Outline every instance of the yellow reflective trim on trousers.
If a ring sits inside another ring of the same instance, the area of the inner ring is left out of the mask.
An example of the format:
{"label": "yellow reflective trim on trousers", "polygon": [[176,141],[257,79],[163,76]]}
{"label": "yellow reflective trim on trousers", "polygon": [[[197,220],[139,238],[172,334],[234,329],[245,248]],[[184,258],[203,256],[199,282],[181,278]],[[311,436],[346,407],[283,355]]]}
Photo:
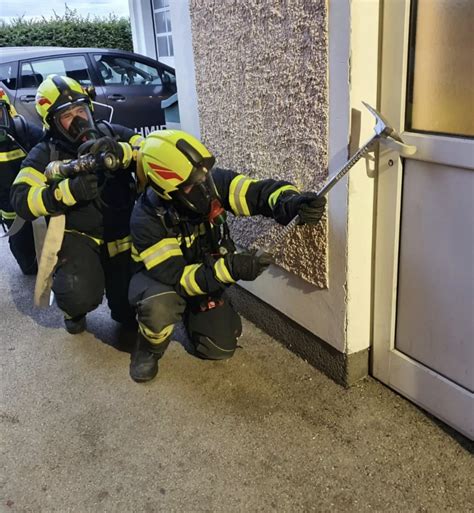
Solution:
{"label": "yellow reflective trim on trousers", "polygon": [[174,256],[182,256],[182,252],[176,238],[165,238],[144,251],[140,255],[141,259],[145,265],[147,271],[168,259]]}
{"label": "yellow reflective trim on trousers", "polygon": [[30,188],[28,192],[27,199],[28,207],[31,213],[36,217],[44,216],[49,214],[44,204],[42,196],[43,191],[47,189],[47,186],[39,187],[35,186]]}
{"label": "yellow reflective trim on trousers", "polygon": [[139,322],[139,330],[144,337],[153,345],[157,345],[167,341],[173,330],[175,324],[168,325],[162,330],[158,333],[155,333]]}
{"label": "yellow reflective trim on trousers", "polygon": [[0,214],[3,220],[14,220],[16,217],[16,213],[2,210],[0,210]]}
{"label": "yellow reflective trim on trousers", "polygon": [[132,248],[131,235],[126,236],[126,237],[107,243],[107,247],[108,251],[110,257],[113,257],[120,253],[124,252]]}
{"label": "yellow reflective trim on trousers", "polygon": [[98,245],[102,245],[104,241],[101,239],[97,238],[85,233],[75,230],[69,229],[65,229],[65,233],[70,233],[79,235],[87,237],[92,240]]}
{"label": "yellow reflective trim on trousers", "polygon": [[122,148],[123,152],[122,163],[123,167],[128,167],[131,161],[133,156],[132,153],[132,149],[129,143],[119,142],[119,143]]}
{"label": "yellow reflective trim on trousers", "polygon": [[192,264],[185,267],[180,280],[180,283],[188,295],[192,296],[199,295],[204,295],[206,292],[202,291],[198,284],[197,284],[195,276],[197,271],[203,264]]}
{"label": "yellow reflective trim on trousers", "polygon": [[70,181],[71,180],[67,179],[61,181],[58,186],[60,190],[62,195],[62,199],[61,200],[65,205],[70,206],[71,206],[77,203],[70,190]]}
{"label": "yellow reflective trim on trousers", "polygon": [[270,195],[268,199],[268,203],[272,211],[280,195],[284,192],[290,190],[299,193],[299,191],[297,187],[293,185],[286,185],[281,187],[275,191]]}
{"label": "yellow reflective trim on trousers", "polygon": [[219,258],[214,265],[214,273],[218,281],[222,283],[235,283],[235,281],[232,277],[225,263],[224,258]]}
{"label": "yellow reflective trim on trousers", "polygon": [[249,187],[255,180],[246,177],[242,175],[237,175],[231,182],[229,189],[229,203],[235,215],[251,216],[249,209],[246,199],[246,194]]}
{"label": "yellow reflective trim on trousers", "polygon": [[31,167],[27,167],[22,169],[21,169],[14,181],[13,185],[24,183],[32,187],[41,186],[46,184],[46,178],[43,174]]}
{"label": "yellow reflective trim on trousers", "polygon": [[8,152],[0,152],[0,162],[6,162],[14,160],[16,160],[25,156],[26,156],[26,154],[23,150],[19,149],[15,149]]}

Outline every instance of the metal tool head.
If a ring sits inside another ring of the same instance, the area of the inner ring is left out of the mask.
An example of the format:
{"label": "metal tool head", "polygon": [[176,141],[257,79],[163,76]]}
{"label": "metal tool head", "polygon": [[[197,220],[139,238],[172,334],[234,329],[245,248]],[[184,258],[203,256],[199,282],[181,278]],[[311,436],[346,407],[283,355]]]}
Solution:
{"label": "metal tool head", "polygon": [[374,130],[380,141],[389,146],[403,156],[413,155],[416,151],[416,147],[405,143],[397,131],[392,127],[388,121],[382,114],[365,102],[362,101],[363,104],[376,119],[376,123]]}
{"label": "metal tool head", "polygon": [[376,119],[376,126],[373,128],[377,135],[384,137],[390,136],[399,141],[399,142],[403,142],[400,137],[395,130],[390,124],[387,119],[382,116],[382,114],[368,104],[366,102],[362,101],[363,104]]}

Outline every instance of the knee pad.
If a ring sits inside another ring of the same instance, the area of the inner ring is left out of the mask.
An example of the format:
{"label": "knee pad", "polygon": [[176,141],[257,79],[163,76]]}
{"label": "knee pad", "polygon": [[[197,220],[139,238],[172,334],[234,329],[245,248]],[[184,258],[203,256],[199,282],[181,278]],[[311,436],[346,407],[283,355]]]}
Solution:
{"label": "knee pad", "polygon": [[102,302],[103,292],[103,288],[94,285],[94,280],[81,280],[76,274],[62,272],[58,272],[54,278],[52,289],[55,295],[58,307],[72,317],[84,314],[93,310]]}
{"label": "knee pad", "polygon": [[232,357],[235,351],[237,344],[237,340],[242,332],[242,326],[240,317],[226,301],[223,305],[217,307],[203,312],[199,311],[189,311],[186,317],[185,323],[190,339],[194,346],[197,356],[205,359],[220,360]]}
{"label": "knee pad", "polygon": [[186,305],[185,301],[176,293],[171,291],[167,291],[146,298],[138,302],[136,306],[137,310],[137,317],[139,324],[143,327],[146,334],[159,334],[167,328],[174,325],[176,322],[180,321]]}

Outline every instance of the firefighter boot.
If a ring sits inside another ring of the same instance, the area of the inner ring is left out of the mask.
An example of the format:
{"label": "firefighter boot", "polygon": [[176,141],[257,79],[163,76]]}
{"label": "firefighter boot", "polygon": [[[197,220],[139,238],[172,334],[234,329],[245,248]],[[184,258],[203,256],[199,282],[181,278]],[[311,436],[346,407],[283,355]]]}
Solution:
{"label": "firefighter boot", "polygon": [[150,381],[155,378],[158,372],[158,362],[167,346],[168,342],[160,343],[158,347],[157,347],[149,342],[140,334],[138,334],[136,345],[131,355],[130,372],[130,377],[136,382],[140,383]]}
{"label": "firefighter boot", "polygon": [[72,318],[66,315],[64,317],[65,329],[71,334],[78,334],[83,332],[86,328],[86,318],[85,314]]}

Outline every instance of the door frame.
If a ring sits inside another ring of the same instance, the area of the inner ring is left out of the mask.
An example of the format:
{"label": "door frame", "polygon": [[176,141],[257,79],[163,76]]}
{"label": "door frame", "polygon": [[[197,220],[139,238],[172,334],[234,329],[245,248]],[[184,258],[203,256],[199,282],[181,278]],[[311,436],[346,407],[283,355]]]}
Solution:
{"label": "door frame", "polygon": [[[398,268],[403,170],[403,164],[394,151],[384,151],[379,154],[376,187],[373,299],[373,349],[372,372],[375,377],[470,438],[474,439],[474,396],[467,390],[397,350],[395,346]],[[473,169],[472,158],[472,141],[460,138],[404,132],[405,115],[404,108],[406,95],[410,0],[383,1],[382,18],[381,70],[380,81],[380,109],[409,144],[417,144],[418,150],[415,159]],[[442,152],[447,143],[457,151]]]}

